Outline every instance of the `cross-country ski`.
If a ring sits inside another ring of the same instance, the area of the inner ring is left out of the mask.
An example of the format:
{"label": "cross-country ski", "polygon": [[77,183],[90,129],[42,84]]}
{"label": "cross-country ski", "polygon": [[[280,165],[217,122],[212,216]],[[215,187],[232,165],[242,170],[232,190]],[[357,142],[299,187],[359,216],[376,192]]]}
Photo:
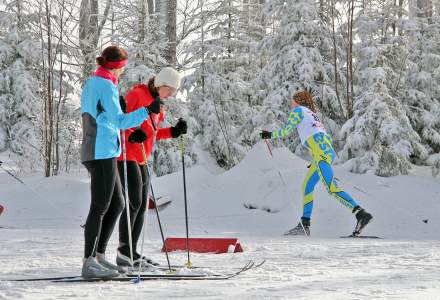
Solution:
{"label": "cross-country ski", "polygon": [[71,275],[51,277],[14,278],[0,278],[0,281],[27,282],[43,281],[60,282],[86,282],[109,281],[132,281],[137,279],[146,280],[224,280],[232,278],[252,269],[260,268],[265,262],[264,260],[256,264],[254,261],[247,262],[244,266],[237,268],[233,271],[221,270],[217,268],[201,267],[192,267],[194,271],[190,270],[185,267],[173,267],[173,273],[167,273],[167,267],[151,266],[147,270],[143,269],[141,273],[137,274],[136,269],[123,273],[116,277],[100,278],[95,278],[85,279],[80,276]]}
{"label": "cross-country ski", "polygon": [[346,238],[363,239],[382,239],[382,237],[369,235],[351,235],[353,234],[346,236],[341,236],[341,238]]}

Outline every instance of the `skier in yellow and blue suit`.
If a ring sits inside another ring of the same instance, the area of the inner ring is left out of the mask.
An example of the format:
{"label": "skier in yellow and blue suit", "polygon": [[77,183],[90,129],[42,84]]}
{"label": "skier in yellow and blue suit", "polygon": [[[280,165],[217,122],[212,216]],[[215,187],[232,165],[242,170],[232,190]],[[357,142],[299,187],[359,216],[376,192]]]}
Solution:
{"label": "skier in yellow and blue suit", "polygon": [[306,91],[302,91],[295,94],[291,104],[291,111],[286,125],[282,128],[272,132],[266,131],[262,131],[260,135],[263,139],[267,139],[285,137],[291,133],[295,127],[300,137],[302,145],[307,148],[312,158],[312,161],[302,186],[303,200],[303,214],[301,220],[297,226],[285,233],[288,235],[310,235],[310,221],[312,213],[314,196],[314,189],[319,180],[323,182],[329,194],[333,196],[354,213],[357,219],[357,223],[353,233],[354,236],[358,236],[363,228],[372,220],[372,215],[359,206],[355,200],[338,186],[332,168],[332,164],[336,157],[336,154],[332,146],[332,139],[327,133],[323,125],[316,114],[314,102],[310,93]]}

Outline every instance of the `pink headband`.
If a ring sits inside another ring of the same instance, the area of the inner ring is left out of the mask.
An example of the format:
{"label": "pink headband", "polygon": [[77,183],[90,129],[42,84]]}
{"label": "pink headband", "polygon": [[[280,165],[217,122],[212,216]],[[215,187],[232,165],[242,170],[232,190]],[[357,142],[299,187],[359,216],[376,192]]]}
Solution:
{"label": "pink headband", "polygon": [[129,59],[123,59],[125,60],[117,61],[107,61],[107,62],[104,66],[105,68],[112,69],[118,69],[123,67],[127,64],[128,60]]}

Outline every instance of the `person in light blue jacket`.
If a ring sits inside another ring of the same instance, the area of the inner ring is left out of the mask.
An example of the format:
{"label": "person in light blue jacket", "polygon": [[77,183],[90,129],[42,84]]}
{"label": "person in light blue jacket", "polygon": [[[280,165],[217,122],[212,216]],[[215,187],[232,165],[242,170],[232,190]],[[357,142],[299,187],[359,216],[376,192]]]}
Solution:
{"label": "person in light blue jacket", "polygon": [[91,203],[84,229],[85,243],[82,276],[86,278],[102,278],[118,276],[122,270],[105,259],[105,252],[107,244],[118,218],[124,207],[121,183],[117,168],[117,159],[121,153],[121,145],[120,130],[139,126],[144,120],[148,119],[148,113],[160,113],[160,102],[156,101],[147,107],[142,107],[128,114],[124,114],[121,110],[117,85],[119,76],[123,73],[128,57],[126,50],[116,46],[108,46],[97,59],[98,68],[91,78],[87,80],[83,88],[81,99],[81,106],[83,133],[81,152],[81,160],[91,175]]}

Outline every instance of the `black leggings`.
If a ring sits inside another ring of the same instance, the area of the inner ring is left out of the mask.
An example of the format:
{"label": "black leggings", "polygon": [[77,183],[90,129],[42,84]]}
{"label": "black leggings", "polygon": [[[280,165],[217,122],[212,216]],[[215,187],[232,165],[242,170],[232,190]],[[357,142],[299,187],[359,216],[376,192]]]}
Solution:
{"label": "black leggings", "polygon": [[96,252],[101,253],[105,253],[106,247],[118,218],[124,207],[124,203],[119,175],[117,171],[117,158],[104,159],[89,161],[83,163],[91,175],[91,203],[89,213],[85,225],[84,235],[85,239],[85,244],[84,257],[95,256]]}
{"label": "black leggings", "polygon": [[[132,240],[132,245],[133,253],[136,253],[137,244],[142,230],[145,214],[147,207],[148,179],[147,170],[145,165],[140,165],[134,161],[127,161],[127,171],[128,189],[130,213],[130,217]],[[119,223],[119,245],[118,250],[123,254],[130,257],[127,215],[125,211],[124,211],[121,216]],[[118,161],[118,169],[121,180],[124,180],[124,164],[122,161]]]}

